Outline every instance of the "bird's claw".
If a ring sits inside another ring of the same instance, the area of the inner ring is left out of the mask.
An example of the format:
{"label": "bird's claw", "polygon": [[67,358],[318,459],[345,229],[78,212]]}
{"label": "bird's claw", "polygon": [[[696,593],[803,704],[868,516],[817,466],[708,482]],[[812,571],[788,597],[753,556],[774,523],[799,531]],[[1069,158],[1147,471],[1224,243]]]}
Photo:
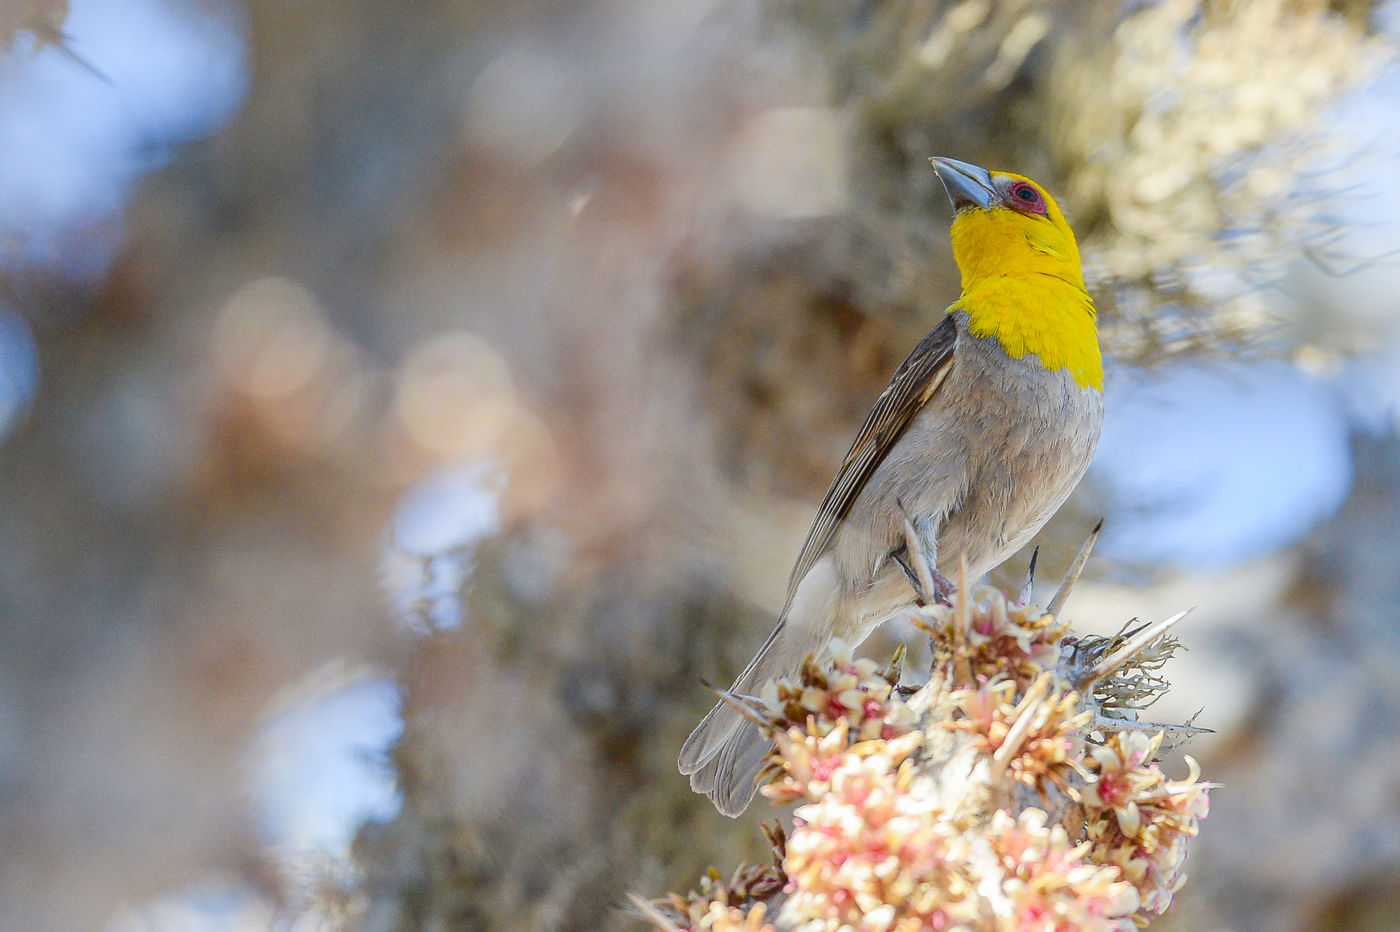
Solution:
{"label": "bird's claw", "polygon": [[892,555],[914,590],[916,601],[921,607],[936,603],[951,605],[951,595],[957,591],[956,585],[950,580],[931,566],[925,566],[928,576],[927,583],[911,564],[906,551],[900,551]]}

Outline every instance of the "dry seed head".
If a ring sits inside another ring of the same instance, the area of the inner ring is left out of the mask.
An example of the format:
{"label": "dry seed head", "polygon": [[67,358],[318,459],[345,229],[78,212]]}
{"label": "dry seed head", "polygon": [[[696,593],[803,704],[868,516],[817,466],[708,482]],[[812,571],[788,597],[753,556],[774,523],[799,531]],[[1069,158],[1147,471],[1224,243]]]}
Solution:
{"label": "dry seed head", "polygon": [[[1076,640],[1054,616],[985,589],[971,595],[954,594],[954,605],[920,610],[919,621],[932,636],[936,655],[932,679],[909,696],[897,688],[897,677],[870,660],[854,659],[842,644],[824,664],[809,660],[800,672],[765,689],[761,705],[776,741],[763,792],[775,802],[797,802],[792,831],[767,873],[720,884],[716,876],[687,898],[672,897],[671,916],[684,915],[688,929],[765,929],[825,932],[942,928],[1127,930],[1165,911],[1183,881],[1187,845],[1208,810],[1208,789],[1193,761],[1185,780],[1168,780],[1156,762],[1163,737],[1136,730],[1116,731],[1107,710],[1133,725],[1137,710],[1166,688],[1160,672],[1175,646],[1158,640],[1123,662],[1134,636]],[[1074,688],[1088,669],[1102,672],[1088,693]],[[1110,673],[1098,666],[1107,657],[1117,665]]]}

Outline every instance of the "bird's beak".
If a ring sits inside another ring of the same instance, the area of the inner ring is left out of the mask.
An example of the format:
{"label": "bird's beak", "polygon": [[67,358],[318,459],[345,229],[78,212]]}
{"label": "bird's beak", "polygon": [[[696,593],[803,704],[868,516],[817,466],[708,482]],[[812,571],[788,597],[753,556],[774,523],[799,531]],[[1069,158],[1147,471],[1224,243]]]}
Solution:
{"label": "bird's beak", "polygon": [[990,208],[996,195],[989,172],[985,169],[967,163],[944,157],[935,157],[930,160],[956,212],[966,207]]}

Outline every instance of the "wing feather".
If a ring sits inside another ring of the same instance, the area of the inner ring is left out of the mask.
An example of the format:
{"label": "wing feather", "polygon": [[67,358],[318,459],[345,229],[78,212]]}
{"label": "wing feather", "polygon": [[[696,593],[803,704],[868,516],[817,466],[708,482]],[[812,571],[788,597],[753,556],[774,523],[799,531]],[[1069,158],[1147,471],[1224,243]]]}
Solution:
{"label": "wing feather", "polygon": [[856,437],[822,502],[790,575],[784,615],[790,606],[798,585],[829,547],[838,528],[871,475],[918,412],[934,395],[950,370],[957,334],[954,317],[950,314],[923,338],[896,371],[890,384],[878,399]]}

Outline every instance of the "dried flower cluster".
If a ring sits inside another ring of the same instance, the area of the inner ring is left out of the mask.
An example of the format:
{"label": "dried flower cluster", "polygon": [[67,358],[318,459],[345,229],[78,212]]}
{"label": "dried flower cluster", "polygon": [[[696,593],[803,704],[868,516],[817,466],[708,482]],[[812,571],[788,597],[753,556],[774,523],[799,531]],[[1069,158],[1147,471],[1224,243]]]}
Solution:
{"label": "dried flower cluster", "polygon": [[810,932],[941,929],[1110,930],[1139,927],[1166,910],[1183,882],[1187,846],[1208,808],[1208,789],[1193,761],[1186,780],[1170,781],[1155,762],[1164,734],[1136,720],[1136,708],[1161,693],[1158,669],[1174,645],[1161,637],[1174,620],[1114,638],[1073,638],[1053,615],[986,589],[918,613],[936,646],[931,681],[912,692],[898,688],[898,663],[885,670],[838,644],[827,663],[808,663],[795,679],[778,682],[751,706],[775,735],[764,794],[777,803],[798,802],[787,838],[773,829],[774,864],[740,873],[727,885],[712,874],[696,892],[643,907],[657,928],[673,930],[798,930]]}
{"label": "dried flower cluster", "polygon": [[740,867],[726,883],[713,868],[701,880],[700,887],[686,896],[671,894],[661,903],[650,903],[634,896],[633,903],[661,928],[707,930],[711,932],[776,932],[775,927],[765,921],[768,910],[768,901],[781,892],[788,881],[783,866],[787,840],[777,824],[765,824],[763,828],[773,848],[773,863],[762,867]]}
{"label": "dried flower cluster", "polygon": [[1153,761],[1161,741],[1161,734],[1150,736],[1141,732],[1111,733],[1102,745],[1090,747],[1090,769],[1096,779],[1083,792],[1086,813],[1091,816],[1085,827],[1092,845],[1091,856],[1098,863],[1116,865],[1141,894],[1143,914],[1162,914],[1170,904],[1173,895],[1183,885],[1188,840],[1195,835],[1199,821],[1209,812],[1208,786],[1200,782],[1199,766],[1188,757],[1189,773],[1185,780],[1170,781]]}

